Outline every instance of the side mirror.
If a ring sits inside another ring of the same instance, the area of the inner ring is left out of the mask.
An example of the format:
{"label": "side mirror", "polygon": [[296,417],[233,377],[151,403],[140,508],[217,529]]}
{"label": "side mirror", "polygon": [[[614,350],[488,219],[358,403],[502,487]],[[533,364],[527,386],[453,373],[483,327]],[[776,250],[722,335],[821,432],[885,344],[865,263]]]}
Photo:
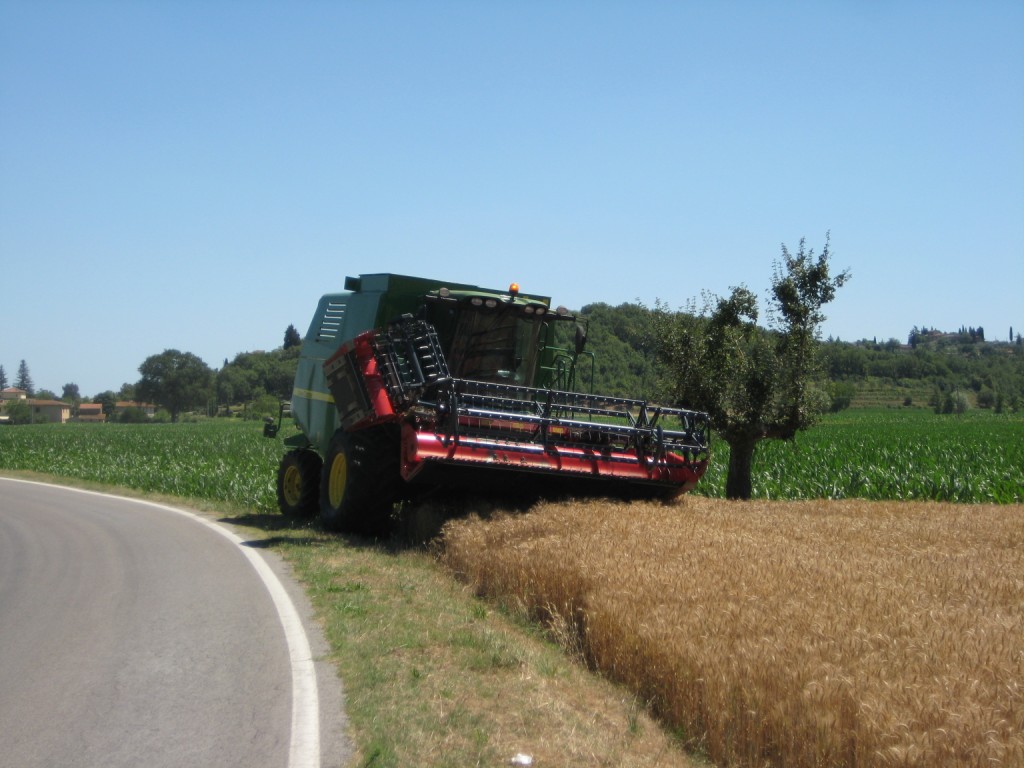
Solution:
{"label": "side mirror", "polygon": [[587,338],[586,332],[581,325],[577,325],[575,333],[575,352],[578,357],[584,350]]}

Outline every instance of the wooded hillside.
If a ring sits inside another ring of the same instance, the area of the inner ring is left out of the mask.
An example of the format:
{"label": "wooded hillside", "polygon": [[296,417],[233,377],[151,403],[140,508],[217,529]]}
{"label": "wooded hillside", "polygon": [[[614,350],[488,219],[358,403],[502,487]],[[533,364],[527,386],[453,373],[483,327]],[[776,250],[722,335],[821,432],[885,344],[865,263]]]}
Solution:
{"label": "wooded hillside", "polygon": [[[912,343],[904,344],[894,338],[884,342],[865,340],[854,342],[823,340],[820,347],[834,408],[869,406],[915,406],[939,408],[950,405],[1005,410],[1024,410],[1024,349],[1019,336],[1013,343],[984,341],[984,336],[972,328],[953,333],[914,330],[909,333]],[[584,363],[582,374],[586,386],[596,392],[620,396],[658,398],[660,372],[654,355],[652,310],[636,304],[611,305],[596,303],[584,306],[579,314],[590,322],[587,351],[595,356],[593,382]]]}

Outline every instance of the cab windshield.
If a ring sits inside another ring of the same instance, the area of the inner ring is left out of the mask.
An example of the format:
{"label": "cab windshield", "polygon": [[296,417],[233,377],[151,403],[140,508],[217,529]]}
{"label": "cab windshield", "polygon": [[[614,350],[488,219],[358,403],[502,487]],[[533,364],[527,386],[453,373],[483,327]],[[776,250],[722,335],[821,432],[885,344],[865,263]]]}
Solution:
{"label": "cab windshield", "polygon": [[542,325],[541,316],[526,313],[522,305],[500,304],[494,308],[465,306],[459,316],[448,357],[449,367],[454,377],[532,387],[539,348],[539,337]]}

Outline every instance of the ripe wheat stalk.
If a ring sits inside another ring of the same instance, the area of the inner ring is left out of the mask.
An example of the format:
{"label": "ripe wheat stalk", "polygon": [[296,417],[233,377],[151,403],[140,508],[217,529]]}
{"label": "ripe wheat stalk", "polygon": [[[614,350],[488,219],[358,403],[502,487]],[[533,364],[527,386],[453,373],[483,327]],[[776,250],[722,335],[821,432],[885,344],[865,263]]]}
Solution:
{"label": "ripe wheat stalk", "polygon": [[542,504],[527,513],[454,520],[445,528],[442,558],[449,568],[490,598],[521,609],[552,627],[563,643],[590,666],[630,687],[693,746],[719,764],[808,766],[903,765],[1024,765],[1024,506],[843,501],[733,503],[692,497],[677,505],[580,502]]}

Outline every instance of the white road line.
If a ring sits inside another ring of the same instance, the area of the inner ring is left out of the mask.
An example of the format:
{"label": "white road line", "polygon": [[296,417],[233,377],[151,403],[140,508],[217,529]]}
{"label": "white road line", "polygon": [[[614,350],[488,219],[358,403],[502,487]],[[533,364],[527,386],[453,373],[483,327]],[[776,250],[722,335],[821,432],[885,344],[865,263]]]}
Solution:
{"label": "white road line", "polygon": [[[136,503],[185,516],[206,526],[231,541],[248,560],[263,582],[274,604],[284,631],[289,652],[292,675],[292,717],[288,768],[320,768],[321,760],[320,752],[319,699],[316,674],[310,644],[297,609],[274,571],[254,548],[243,545],[245,541],[224,526],[189,511],[145,500],[65,486],[55,486],[69,491]],[[2,480],[54,487],[54,484],[10,478],[0,478]]]}

